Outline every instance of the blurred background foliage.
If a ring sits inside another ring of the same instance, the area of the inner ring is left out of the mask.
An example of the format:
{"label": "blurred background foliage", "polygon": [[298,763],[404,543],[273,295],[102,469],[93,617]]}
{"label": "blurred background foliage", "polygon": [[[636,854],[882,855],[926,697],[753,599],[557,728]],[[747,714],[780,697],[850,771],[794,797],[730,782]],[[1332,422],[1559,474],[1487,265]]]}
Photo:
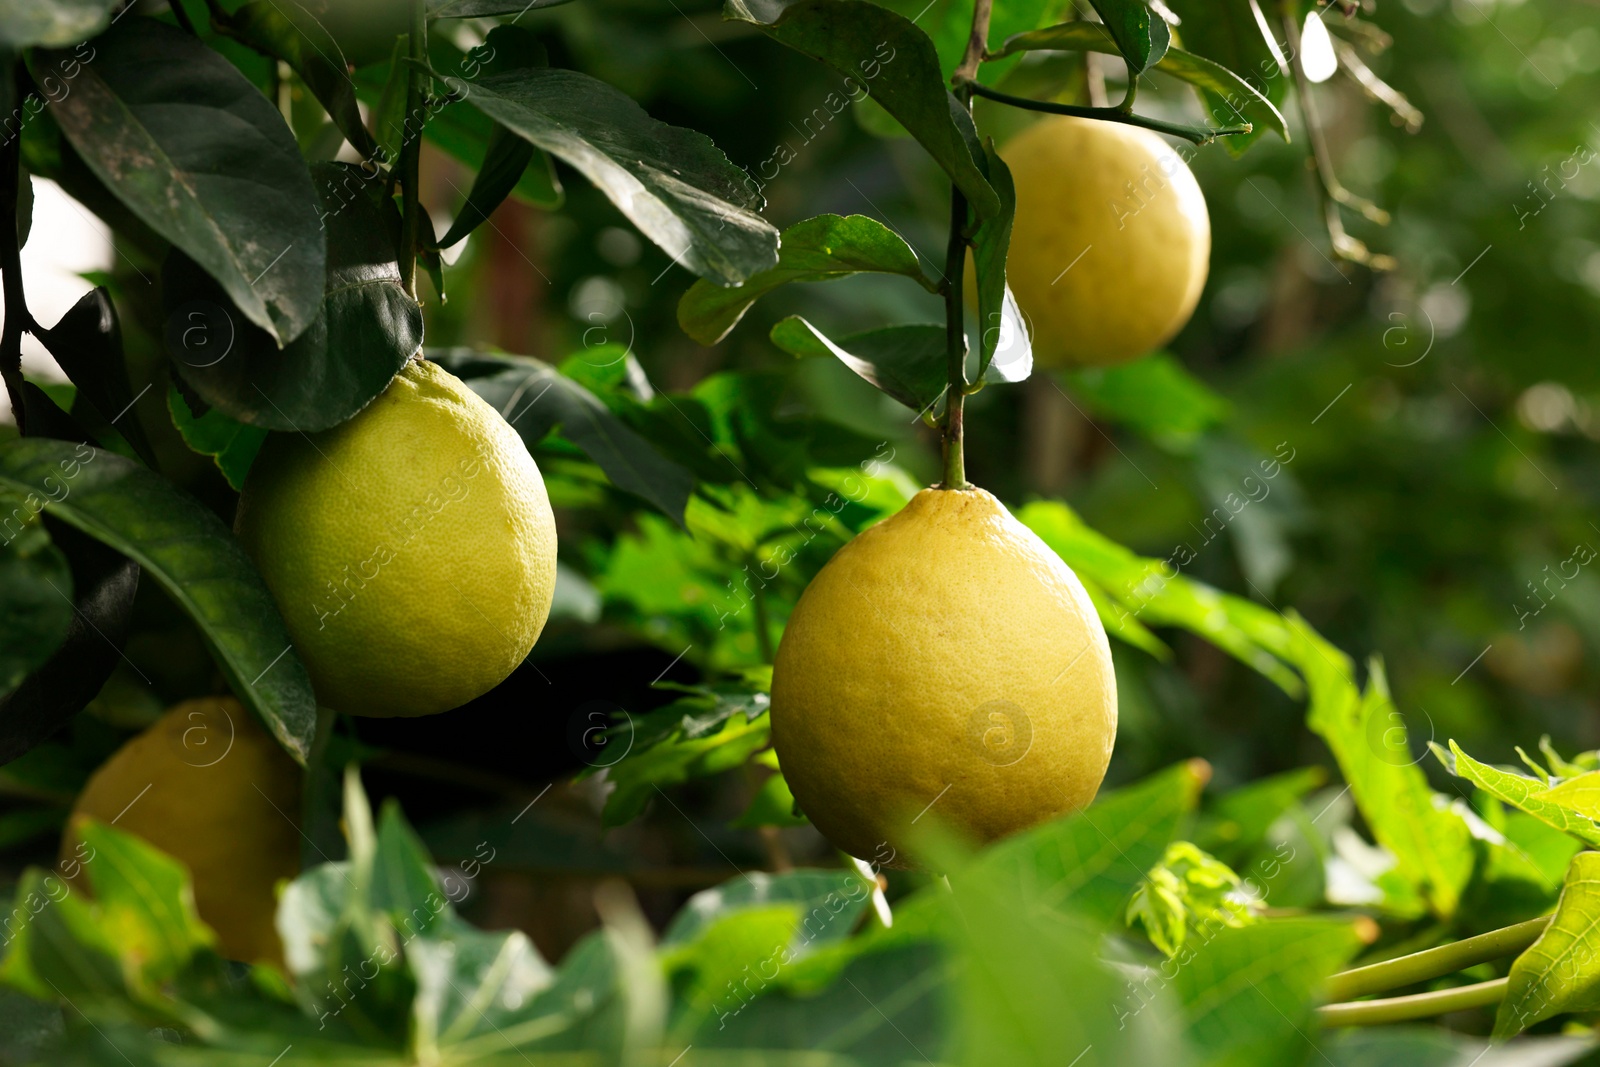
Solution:
{"label": "blurred background foliage", "polygon": [[[1394,214],[1387,229],[1346,214],[1352,233],[1399,264],[1381,275],[1334,262],[1292,107],[1293,145],[1263,137],[1240,159],[1214,144],[1189,157],[1209,203],[1215,249],[1201,307],[1168,352],[1119,371],[1039,374],[1020,386],[986,388],[968,403],[968,476],[1012,505],[1063,499],[1094,529],[1156,560],[1189,549],[1184,575],[1304,618],[1355,659],[1379,653],[1415,746],[1453,738],[1484,760],[1510,761],[1512,747],[1548,733],[1563,752],[1600,746],[1595,652],[1600,652],[1600,527],[1591,521],[1600,489],[1600,370],[1591,351],[1600,316],[1600,167],[1596,167],[1600,11],[1590,5],[1474,0],[1389,0],[1363,17],[1395,39],[1373,67],[1427,116],[1413,133],[1343,76],[1314,89],[1341,179]],[[909,413],[831,360],[790,358],[766,339],[772,323],[798,312],[834,335],[896,321],[939,320],[938,300],[902,279],[871,276],[784,289],[758,304],[725,343],[703,348],[677,328],[676,303],[693,278],[636,234],[602,195],[560,167],[566,202],[557,212],[512,199],[451,255],[447,300],[426,299],[428,346],[471,345],[536,356],[596,384],[619,417],[677,425],[683,461],[702,481],[681,526],[612,486],[580,451],[555,436],[535,449],[559,512],[562,570],[554,619],[528,663],[494,693],[441,717],[341,724],[335,745],[364,757],[374,796],[397,795],[440,863],[459,862],[490,838],[498,850],[464,909],[480,923],[523,927],[554,958],[592,923],[592,883],[609,873],[627,876],[659,922],[690,892],[777,858],[830,863],[827,845],[807,827],[755,831],[729,824],[764,794],[760,763],[646,794],[643,819],[601,834],[605,776],[571,772],[609,766],[634,734],[596,732],[621,709],[641,732],[659,707],[696,698],[652,683],[698,684],[765,663],[804,584],[846,538],[937,477],[937,440]],[[901,232],[924,260],[942,255],[948,185],[914,143],[870,134],[863,109],[827,110],[840,79],[704,4],[587,0],[523,18],[561,64],[615,83],[660,119],[702,130],[760,183],[777,227],[825,212],[870,215]],[[1297,699],[1194,635],[1162,632],[1176,653],[1167,660],[1114,641],[1123,721],[1107,785],[1125,783],[1183,758],[1204,755],[1223,789],[1303,765],[1332,765]],[[66,734],[0,770],[0,841],[8,869],[53,859],[56,831],[81,781],[124,737],[176,701],[222,688],[197,632],[148,582],[122,668]],[[231,520],[233,491],[209,460],[186,449],[169,419],[156,261],[120,234],[113,261],[92,279],[111,287],[123,320],[135,392],[154,382],[136,409],[168,475]],[[424,196],[441,233],[460,206],[476,165],[431,142],[424,151]],[[1069,95],[1082,81],[1081,59],[1054,55],[1013,64],[1003,77]],[[1322,896],[1324,835],[1272,881],[1275,902]],[[1156,114],[1197,115],[1188,90],[1157,76],[1140,103]],[[1282,465],[1263,496],[1223,523],[1224,501],[1273,458]],[[1223,814],[1199,842],[1243,871],[1261,861],[1230,852]],[[1313,773],[1260,807],[1275,817],[1322,783]],[[1022,120],[978,102],[979,127],[1002,138]],[[918,25],[937,25],[961,4],[933,0]],[[1303,814],[1276,835],[1316,836]],[[1448,793],[1453,780],[1427,760],[1429,776]]]}

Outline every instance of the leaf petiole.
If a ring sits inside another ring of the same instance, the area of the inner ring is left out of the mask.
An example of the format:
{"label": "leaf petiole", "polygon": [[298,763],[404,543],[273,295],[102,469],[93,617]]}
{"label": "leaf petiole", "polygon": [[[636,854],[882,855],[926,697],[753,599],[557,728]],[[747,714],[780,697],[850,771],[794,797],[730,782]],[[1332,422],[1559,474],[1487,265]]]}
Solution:
{"label": "leaf petiole", "polygon": [[1550,917],[1545,916],[1437,947],[1335,974],[1328,980],[1327,993],[1330,1000],[1339,1001],[1406,986],[1455,972],[1471,966],[1519,953],[1535,942],[1550,922]]}
{"label": "leaf petiole", "polygon": [[1250,123],[1220,127],[1195,126],[1169,122],[1124,111],[1121,106],[1099,108],[1057,103],[1016,96],[991,89],[973,80],[967,80],[960,85],[973,94],[1023,109],[1128,124],[1183,138],[1197,144],[1205,144],[1219,137],[1249,133],[1254,129]]}
{"label": "leaf petiole", "polygon": [[1429,1017],[1451,1012],[1496,1004],[1503,998],[1510,978],[1500,978],[1467,986],[1412,995],[1377,1000],[1325,1005],[1317,1009],[1318,1022],[1325,1027],[1377,1025]]}

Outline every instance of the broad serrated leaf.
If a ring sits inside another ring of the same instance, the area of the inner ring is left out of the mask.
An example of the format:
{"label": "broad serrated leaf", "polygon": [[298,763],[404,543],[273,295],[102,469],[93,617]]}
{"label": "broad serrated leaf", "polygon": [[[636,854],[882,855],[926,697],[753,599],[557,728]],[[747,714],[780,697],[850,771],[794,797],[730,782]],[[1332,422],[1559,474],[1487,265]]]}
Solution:
{"label": "broad serrated leaf", "polygon": [[352,417],[382,391],[422,344],[422,310],[401,285],[396,253],[400,224],[399,212],[383,191],[382,173],[363,165],[319,163],[312,168],[322,209],[327,270],[321,312],[300,336],[280,349],[265,332],[254,328],[205,273],[184,256],[172,254],[161,272],[168,316],[166,344],[178,373],[202,400],[240,422],[270,430],[310,433],[330,428]]}
{"label": "broad serrated leaf", "polygon": [[947,344],[945,327],[931,324],[912,324],[887,327],[844,336],[836,344],[801,316],[791,316],[774,325],[769,337],[777,347],[798,357],[834,356],[867,382],[915,412],[922,413],[931,408],[946,391]]}
{"label": "broad serrated leaf", "polygon": [[50,329],[37,331],[36,336],[78,389],[79,396],[88,401],[104,422],[113,426],[147,465],[155,467],[155,454],[134,408],[136,399],[128,381],[119,322],[108,291],[101,286],[86,294]]}
{"label": "broad serrated leaf", "polygon": [[1595,820],[1550,797],[1552,790],[1540,780],[1506,771],[1478,761],[1469,756],[1452,740],[1448,752],[1436,744],[1430,746],[1440,761],[1451,773],[1467,779],[1482,790],[1516,808],[1576,837],[1589,846],[1600,846],[1600,827]]}
{"label": "broad serrated leaf", "polygon": [[724,17],[754,23],[773,39],[824,64],[864,88],[868,94],[916,138],[968,199],[979,218],[991,218],[1000,211],[999,199],[978,162],[982,152],[970,115],[949,92],[933,42],[911,19],[864,0],[728,0]]}
{"label": "broad serrated leaf", "polygon": [[779,904],[794,905],[796,910],[789,929],[797,946],[816,946],[848,938],[869,902],[874,886],[853,870],[800,869],[776,874],[754,871],[692,896],[673,918],[662,935],[661,948],[668,949],[695,941],[716,921],[740,911]]}
{"label": "broad serrated leaf", "polygon": [[733,165],[705,135],[655,120],[620,90],[587,75],[564,69],[525,67],[486,74],[472,81],[440,73],[441,79],[480,111],[585,175],[646,235],[688,270],[724,285],[736,285],[777,261],[778,231],[757,214],[761,201],[749,176]]}
{"label": "broad serrated leaf", "polygon": [[128,459],[84,445],[33,439],[0,446],[0,487],[40,501],[48,513],[133,560],[164,588],[196,625],[238,698],[251,707],[296,760],[304,761],[315,729],[316,707],[308,676],[293,649],[280,615],[262,579],[223,523],[208,509],[165,480]]}
{"label": "broad serrated leaf", "polygon": [[1127,64],[1131,74],[1136,75],[1142,73],[1160,61],[1169,49],[1171,39],[1167,24],[1141,0],[1090,0],[1091,4],[1100,16],[1110,37]]}
{"label": "broad serrated leaf", "polygon": [[688,471],[663,455],[581,384],[547,364],[534,358],[463,349],[431,351],[428,356],[462,379],[500,413],[522,437],[531,451],[556,427],[594,461],[617,487],[648,502],[681,525],[694,481]]}
{"label": "broad serrated leaf", "polygon": [[677,312],[679,324],[687,334],[703,344],[715,344],[727,335],[756,300],[787,283],[825,281],[864,272],[890,273],[912,278],[931,290],[914,251],[901,236],[873,218],[858,215],[844,216],[825,214],[798,222],[783,231],[777,266],[755,275],[738,286],[723,288],[698,280],[681,298]]}
{"label": "broad serrated leaf", "polygon": [[229,61],[187,33],[147,18],[130,18],[94,40],[94,61],[80,63],[65,52],[37,52],[35,63],[76,65],[71,91],[50,102],[50,112],[85,164],[136,217],[193,259],[220,284],[247,319],[281,345],[297,337],[316,319],[322,304],[325,255],[318,222],[317,199],[297,143],[275,107]]}
{"label": "broad serrated leaf", "polygon": [[1493,1036],[1502,1041],[1555,1014],[1600,1010],[1600,852],[1586,851],[1578,853],[1570,863],[1556,910],[1543,934],[1512,963],[1507,989],[1497,1011]]}

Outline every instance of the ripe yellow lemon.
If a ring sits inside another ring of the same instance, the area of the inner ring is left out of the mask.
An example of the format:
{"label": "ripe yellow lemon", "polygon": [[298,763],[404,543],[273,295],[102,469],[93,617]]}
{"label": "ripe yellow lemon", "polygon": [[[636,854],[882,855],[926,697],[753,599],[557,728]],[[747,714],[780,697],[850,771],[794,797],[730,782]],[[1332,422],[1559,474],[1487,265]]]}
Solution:
{"label": "ripe yellow lemon", "polygon": [[459,380],[432,362],[412,361],[371,405],[346,423],[318,434],[273,434],[254,461],[240,497],[235,531],[267,582],[312,680],[320,703],[343,712],[377,716],[416,716],[450,710],[493,688],[516,668],[531,650],[549,615],[556,572],[556,529],[542,477],[521,439],[500,415]]}
{"label": "ripe yellow lemon", "polygon": [[[205,698],[177,704],[146,730],[128,741],[92,775],[73,807],[73,820],[85,815],[133,834],[183,862],[190,870],[198,914],[217,932],[219,951],[227,957],[248,962],[281,959],[282,949],[275,927],[276,884],[299,872],[300,770],[249,712],[232,698]],[[61,849],[64,870],[73,876],[96,860],[81,850],[71,820]]]}
{"label": "ripe yellow lemon", "polygon": [[771,711],[773,738],[781,768],[801,809],[833,844],[853,855],[888,865],[905,862],[901,834],[925,811],[985,842],[1088,804],[1100,785],[1112,751],[1117,719],[1116,689],[1107,637],[1083,584],[1065,563],[986,491],[929,489],[918,493],[902,511],[861,533],[834,556],[804,592],[785,629],[774,666]]}
{"label": "ripe yellow lemon", "polygon": [[1059,116],[1038,120],[1000,150],[1014,179],[1017,204],[1007,264],[1008,281],[1031,328],[1034,357],[1042,367],[1114,365],[1143,356],[1169,341],[1191,317],[1207,277],[1211,231],[1204,197],[1187,164],[1155,133],[1126,125]]}

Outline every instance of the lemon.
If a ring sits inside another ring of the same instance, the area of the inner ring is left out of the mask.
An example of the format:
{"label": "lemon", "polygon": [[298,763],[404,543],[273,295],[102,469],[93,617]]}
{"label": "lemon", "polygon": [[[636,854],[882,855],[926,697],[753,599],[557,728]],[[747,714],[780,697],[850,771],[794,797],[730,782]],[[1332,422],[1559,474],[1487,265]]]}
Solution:
{"label": "lemon", "polygon": [[281,959],[281,945],[275,929],[276,884],[299,872],[300,770],[252,715],[233,698],[205,698],[177,704],[146,730],[129,740],[93,774],[75,803],[62,848],[63,871],[73,876],[95,861],[72,829],[77,817],[88,816],[135,835],[184,863],[190,871],[198,913],[217,933],[219,950],[227,957],[248,962]]}
{"label": "lemon", "polygon": [[1126,125],[1060,116],[1038,121],[1006,144],[1000,153],[1012,171],[1017,203],[1007,263],[1008,281],[1031,328],[1034,357],[1042,367],[1113,365],[1143,356],[1169,341],[1191,317],[1207,277],[1211,230],[1203,194],[1185,162],[1155,133]]}
{"label": "lemon", "polygon": [[450,710],[492,689],[523,661],[550,614],[556,569],[556,530],[542,476],[520,438],[498,413],[460,381],[433,362],[412,361],[374,402],[347,423],[317,434],[273,434],[253,463],[240,497],[235,530],[268,585],[312,679],[319,702],[338,711],[375,716],[416,716]]}
{"label": "lemon", "polygon": [[991,495],[980,489],[924,489],[898,513],[868,529],[840,550],[805,590],[788,623],[775,659],[771,708],[772,736],[780,765],[799,806],[821,832],[846,853],[888,865],[903,863],[903,833],[925,811],[985,842],[1088,804],[1100,785],[1112,751],[1116,725],[1116,689],[1107,637],[1082,583],[1065,563]]}

